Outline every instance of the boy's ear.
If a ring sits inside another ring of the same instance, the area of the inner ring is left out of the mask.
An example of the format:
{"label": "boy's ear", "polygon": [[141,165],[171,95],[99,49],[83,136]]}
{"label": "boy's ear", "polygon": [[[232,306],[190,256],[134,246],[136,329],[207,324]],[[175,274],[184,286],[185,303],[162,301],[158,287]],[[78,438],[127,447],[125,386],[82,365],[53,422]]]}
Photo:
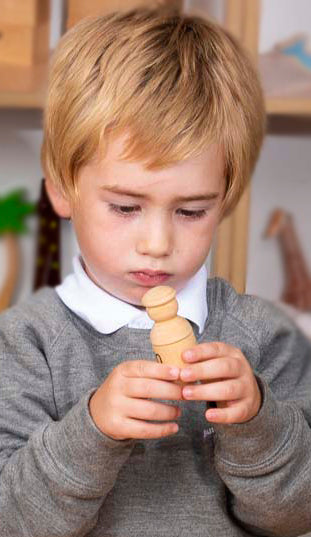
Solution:
{"label": "boy's ear", "polygon": [[71,205],[67,198],[63,194],[48,177],[45,180],[45,184],[47,193],[53,207],[56,213],[61,217],[66,218],[70,218],[72,210],[71,209]]}

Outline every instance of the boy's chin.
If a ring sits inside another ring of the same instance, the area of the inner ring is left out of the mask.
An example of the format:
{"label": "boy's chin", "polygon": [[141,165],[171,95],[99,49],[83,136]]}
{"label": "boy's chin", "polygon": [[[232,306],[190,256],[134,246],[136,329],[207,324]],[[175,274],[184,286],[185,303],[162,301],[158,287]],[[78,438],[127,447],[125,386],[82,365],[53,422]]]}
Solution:
{"label": "boy's chin", "polygon": [[142,310],[144,310],[146,309],[142,306],[141,301],[143,296],[148,289],[149,288],[144,288],[142,292],[139,297],[119,297],[122,301],[127,303],[138,308]]}
{"label": "boy's chin", "polygon": [[124,294],[117,291],[115,292],[111,290],[107,292],[107,289],[103,289],[112,296],[124,302],[143,310],[146,309],[141,305],[141,301],[143,296],[148,289],[149,288],[143,288],[138,290],[138,292],[134,292],[131,294]]}

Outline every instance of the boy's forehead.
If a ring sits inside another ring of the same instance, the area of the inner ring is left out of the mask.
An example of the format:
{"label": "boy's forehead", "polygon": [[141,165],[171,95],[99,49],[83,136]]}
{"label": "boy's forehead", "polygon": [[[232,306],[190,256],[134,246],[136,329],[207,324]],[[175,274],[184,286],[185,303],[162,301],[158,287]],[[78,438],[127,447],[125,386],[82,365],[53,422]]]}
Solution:
{"label": "boy's forehead", "polygon": [[[107,136],[105,140],[104,151],[97,150],[94,161],[101,162],[107,161],[107,163],[114,162],[127,162],[124,156],[125,151],[127,148],[127,144],[133,136],[129,130],[124,130],[115,135],[108,131]],[[182,164],[188,160],[199,163],[204,159],[223,158],[224,152],[222,143],[210,143],[205,148],[200,151],[197,151],[195,156],[191,157],[188,159],[182,159],[175,165]]]}
{"label": "boy's forehead", "polygon": [[163,201],[168,199],[177,201],[208,200],[216,198],[224,193],[224,161],[222,148],[218,144],[213,144],[197,156],[180,161],[167,167],[154,170],[146,168],[143,162],[125,160],[122,156],[125,140],[123,136],[110,141],[102,158],[98,153],[96,157],[86,168],[86,175],[87,183],[99,187],[102,192],[152,200],[154,196],[160,196]]}
{"label": "boy's forehead", "polygon": [[135,171],[139,168],[144,171],[144,173],[153,177],[158,174],[170,173],[175,171],[180,172],[189,170],[194,171],[200,170],[201,168],[211,172],[223,174],[225,160],[223,148],[221,144],[213,143],[196,155],[176,162],[164,168],[151,169],[142,161],[125,160],[124,154],[127,138],[127,133],[120,136],[110,139],[106,146],[106,151],[102,156],[99,151],[95,157],[94,164],[99,168],[110,173],[114,171],[122,170]]}
{"label": "boy's forehead", "polygon": [[153,190],[165,189],[166,193],[170,191],[186,195],[183,197],[206,197],[210,194],[221,191],[223,176],[223,166],[205,165],[203,161],[201,163],[188,161],[157,170],[147,170],[142,163],[138,162],[121,161],[104,163],[100,166],[99,173],[96,173],[96,184],[105,191],[118,194],[133,195],[140,197],[148,197],[147,193]]}

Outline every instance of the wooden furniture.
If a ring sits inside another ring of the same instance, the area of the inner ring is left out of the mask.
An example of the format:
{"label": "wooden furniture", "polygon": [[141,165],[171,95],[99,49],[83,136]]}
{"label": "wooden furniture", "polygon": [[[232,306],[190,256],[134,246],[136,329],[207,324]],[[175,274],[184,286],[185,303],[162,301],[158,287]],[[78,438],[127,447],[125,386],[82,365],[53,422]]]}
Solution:
{"label": "wooden furniture", "polygon": [[25,108],[42,109],[45,101],[45,91],[48,72],[48,61],[30,66],[19,66],[0,63],[0,108]]}
{"label": "wooden furniture", "polygon": [[[47,74],[47,62],[33,67],[6,71],[6,67],[0,61],[0,107],[42,108],[44,103],[42,84]],[[244,43],[256,52],[257,48],[256,37],[258,35],[260,0],[226,0],[227,9],[226,26],[242,39]],[[301,99],[296,99],[294,95],[290,98],[271,98],[267,94],[266,105],[268,114],[297,115],[311,115],[311,98]],[[81,0],[73,0],[78,7],[71,9],[68,1],[68,25],[72,24],[72,20],[81,13],[79,5],[89,6],[91,2],[85,2]],[[19,10],[18,21],[27,16],[26,3],[33,0],[14,0],[14,3],[19,2],[24,7]],[[34,78],[34,83],[25,88],[25,78],[30,81]],[[92,0],[98,4],[108,4],[108,0]],[[12,0],[0,0],[8,4],[12,4]],[[182,4],[182,0],[176,0],[177,4]],[[133,0],[128,0],[128,4],[133,2]],[[120,4],[123,0],[117,0]]]}
{"label": "wooden furniture", "polygon": [[36,25],[45,24],[49,17],[49,0],[0,0],[0,22],[10,25],[34,26]]}
{"label": "wooden furniture", "polygon": [[[118,10],[122,11],[140,6],[151,6],[155,2],[152,0],[99,0],[90,0],[86,3],[85,0],[68,0],[67,4],[68,8],[67,27],[68,29],[84,17],[90,15],[96,15]],[[181,8],[182,6],[182,0],[162,0],[162,4],[167,4]]]}
{"label": "wooden furniture", "polygon": [[5,63],[21,65],[31,65],[40,61],[46,61],[48,56],[49,44],[49,0],[9,0],[0,0],[0,62]]}
{"label": "wooden furniture", "polygon": [[44,87],[47,77],[47,70],[49,54],[50,10],[50,0],[0,0],[0,107],[42,107],[44,103]]}
{"label": "wooden furniture", "polygon": [[[242,292],[245,290],[247,255],[248,229],[248,224],[250,197],[250,187],[248,187],[244,193],[238,205],[233,213],[223,221],[219,227],[214,245],[212,267],[213,274],[224,278],[231,282],[237,291]],[[257,57],[258,43],[260,0],[252,0],[252,2],[245,0],[227,0],[225,25],[251,52],[256,61]]]}
{"label": "wooden furniture", "polygon": [[[248,226],[250,198],[250,186],[244,194],[233,214],[223,221],[219,228],[213,250],[212,274],[225,278],[231,282],[238,292],[245,292],[247,261]],[[261,4],[260,0],[226,0],[226,16],[225,25],[250,51],[256,62],[258,59],[258,42]],[[269,115],[303,115],[311,117],[311,90],[310,97],[296,98],[295,95],[288,97],[272,97],[266,96],[266,110]]]}

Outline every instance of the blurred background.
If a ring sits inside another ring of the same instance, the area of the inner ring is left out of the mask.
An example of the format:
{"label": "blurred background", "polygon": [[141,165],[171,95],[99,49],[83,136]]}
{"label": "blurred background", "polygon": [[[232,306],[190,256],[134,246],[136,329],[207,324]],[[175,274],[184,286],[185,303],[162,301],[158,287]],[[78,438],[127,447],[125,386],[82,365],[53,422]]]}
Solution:
{"label": "blurred background", "polygon": [[[258,66],[266,96],[268,131],[251,186],[234,215],[224,222],[207,263],[211,273],[227,277],[239,291],[247,291],[284,305],[311,337],[311,177],[311,1],[307,0],[173,0],[161,3],[173,4],[182,10],[217,20],[235,34],[249,50]],[[37,287],[46,283],[52,285],[71,271],[71,261],[77,247],[69,221],[59,222],[51,212],[41,190],[40,148],[42,139],[42,111],[44,104],[46,79],[50,54],[62,33],[84,16],[144,4],[153,4],[145,0],[0,0],[0,287],[2,294],[0,309],[24,299]]]}

